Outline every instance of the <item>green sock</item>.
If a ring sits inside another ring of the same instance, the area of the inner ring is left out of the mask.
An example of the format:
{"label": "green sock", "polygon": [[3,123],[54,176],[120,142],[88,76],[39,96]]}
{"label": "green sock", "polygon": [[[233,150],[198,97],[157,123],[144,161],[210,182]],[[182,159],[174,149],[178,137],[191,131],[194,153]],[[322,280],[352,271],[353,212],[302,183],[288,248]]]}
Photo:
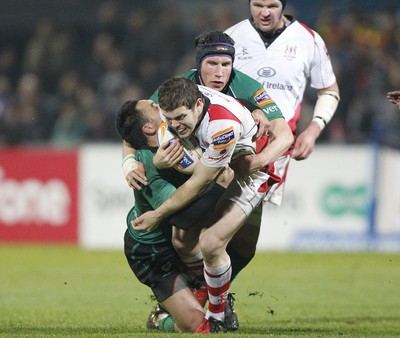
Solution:
{"label": "green sock", "polygon": [[161,331],[168,332],[174,332],[174,326],[175,322],[171,315],[168,315],[168,316],[161,320],[160,320],[159,324],[159,328]]}

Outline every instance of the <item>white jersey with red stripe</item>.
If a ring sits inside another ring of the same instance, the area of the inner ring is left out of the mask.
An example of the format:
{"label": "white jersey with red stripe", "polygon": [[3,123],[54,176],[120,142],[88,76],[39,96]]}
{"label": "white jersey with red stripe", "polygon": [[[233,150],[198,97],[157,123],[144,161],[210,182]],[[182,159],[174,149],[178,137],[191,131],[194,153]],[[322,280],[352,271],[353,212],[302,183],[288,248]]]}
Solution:
{"label": "white jersey with red stripe", "polygon": [[246,19],[224,31],[234,39],[236,52],[235,56],[234,67],[262,83],[265,89],[281,110],[292,131],[296,131],[296,124],[300,116],[301,105],[308,80],[313,88],[322,89],[332,85],[336,80],[327,49],[323,40],[318,33],[296,20],[287,26],[283,32],[267,47],[249,19]]}
{"label": "white jersey with red stripe", "polygon": [[199,141],[200,145],[204,150],[201,160],[204,165],[211,167],[223,167],[239,156],[246,154],[254,154],[256,149],[256,144],[251,140],[257,131],[257,127],[249,111],[240,103],[234,98],[204,86],[198,85],[199,88],[203,95],[211,101],[208,107],[206,102],[203,116],[199,126],[195,130],[194,134]]}
{"label": "white jersey with red stripe", "polygon": [[[251,140],[256,133],[257,128],[250,112],[241,104],[233,98],[224,94],[209,88],[199,85],[199,88],[203,95],[209,99],[209,102],[206,100],[201,120],[194,133],[204,151],[201,162],[208,167],[223,167],[239,156],[256,153],[256,143]],[[248,217],[254,209],[262,200],[273,185],[281,180],[271,172],[262,171],[258,171],[247,176],[237,176],[235,180],[230,184],[224,194],[224,199],[229,199],[239,206]]]}

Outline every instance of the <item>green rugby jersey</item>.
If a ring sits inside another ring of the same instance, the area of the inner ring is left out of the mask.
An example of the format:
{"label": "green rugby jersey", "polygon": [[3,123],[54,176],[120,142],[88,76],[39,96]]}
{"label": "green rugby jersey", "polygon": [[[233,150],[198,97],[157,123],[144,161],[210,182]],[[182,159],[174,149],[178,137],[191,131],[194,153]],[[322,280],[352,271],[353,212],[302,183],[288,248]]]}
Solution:
{"label": "green rugby jersey", "polygon": [[132,237],[138,241],[145,244],[152,244],[159,243],[171,240],[171,236],[172,226],[165,220],[162,221],[154,231],[142,231],[134,230],[130,222],[131,221],[147,211],[156,209],[173,194],[178,186],[182,184],[187,180],[188,176],[179,172],[174,169],[168,169],[158,170],[153,163],[153,159],[156,149],[142,149],[136,151],[136,159],[141,162],[144,166],[148,183],[147,187],[142,187],[141,191],[134,190],[135,204],[128,213],[127,218],[127,226]]}

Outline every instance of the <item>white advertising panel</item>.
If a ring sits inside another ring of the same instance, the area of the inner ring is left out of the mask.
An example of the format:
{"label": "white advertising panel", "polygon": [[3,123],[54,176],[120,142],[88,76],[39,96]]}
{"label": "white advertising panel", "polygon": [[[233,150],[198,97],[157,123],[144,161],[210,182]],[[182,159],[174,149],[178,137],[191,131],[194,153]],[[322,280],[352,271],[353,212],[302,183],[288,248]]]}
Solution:
{"label": "white advertising panel", "polygon": [[85,247],[92,248],[102,248],[123,250],[123,237],[126,227],[126,216],[134,201],[132,191],[128,186],[123,176],[121,164],[122,162],[122,149],[120,145],[113,145],[102,144],[98,145],[86,145],[81,148],[80,159],[80,213],[81,217],[80,222],[80,244]]}
{"label": "white advertising panel", "polygon": [[384,247],[393,250],[400,251],[400,152],[390,149],[384,149],[379,155],[379,171],[377,180],[380,184],[377,184],[378,197],[377,199],[376,226],[374,234],[378,242],[378,250],[384,242]]}
{"label": "white advertising panel", "polygon": [[[336,146],[318,145],[312,155],[305,161],[291,161],[283,203],[280,207],[264,203],[263,218],[257,250],[350,251],[365,250],[393,250],[400,251],[400,153],[392,150],[381,150],[378,155],[379,165],[375,167],[372,146]],[[121,146],[108,144],[83,146],[80,151],[80,221],[79,242],[84,247],[123,250],[123,235],[126,228],[125,218],[134,201],[132,191],[128,187],[123,177],[121,166]],[[371,201],[376,201],[375,218],[371,213]]]}
{"label": "white advertising panel", "polygon": [[[372,148],[364,146],[327,146],[319,145],[311,156],[305,161],[291,161],[283,203],[279,208],[265,202],[264,206],[262,226],[258,246],[258,250],[283,250],[287,249],[302,250],[336,250],[395,249],[400,250],[399,241],[395,234],[400,232],[399,219],[399,193],[387,191],[399,189],[399,179],[400,171],[394,168],[398,163],[386,164],[385,172],[390,165],[392,174],[389,182],[375,185],[380,188],[376,191],[377,207],[382,209],[389,209],[382,213],[388,217],[376,219],[375,228],[370,231],[370,210],[372,193],[376,174],[373,169],[374,160]],[[392,224],[389,237],[382,237],[380,233],[388,224]],[[393,202],[389,204],[384,202],[387,198],[397,200],[397,210]],[[385,177],[389,175],[381,171],[378,177]],[[379,170],[385,169],[380,166]]]}

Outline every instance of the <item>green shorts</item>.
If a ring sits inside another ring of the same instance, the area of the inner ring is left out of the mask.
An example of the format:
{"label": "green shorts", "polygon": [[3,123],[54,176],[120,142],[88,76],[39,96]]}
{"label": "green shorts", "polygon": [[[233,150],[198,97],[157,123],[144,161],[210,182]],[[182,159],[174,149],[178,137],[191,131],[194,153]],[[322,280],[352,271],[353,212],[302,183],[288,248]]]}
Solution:
{"label": "green shorts", "polygon": [[184,273],[185,267],[172,245],[170,241],[156,244],[143,244],[132,238],[128,230],[126,230],[124,238],[124,249],[127,260],[130,267],[140,282],[150,287],[157,301],[162,302],[177,292],[185,288],[189,287],[190,283],[188,276]]}

